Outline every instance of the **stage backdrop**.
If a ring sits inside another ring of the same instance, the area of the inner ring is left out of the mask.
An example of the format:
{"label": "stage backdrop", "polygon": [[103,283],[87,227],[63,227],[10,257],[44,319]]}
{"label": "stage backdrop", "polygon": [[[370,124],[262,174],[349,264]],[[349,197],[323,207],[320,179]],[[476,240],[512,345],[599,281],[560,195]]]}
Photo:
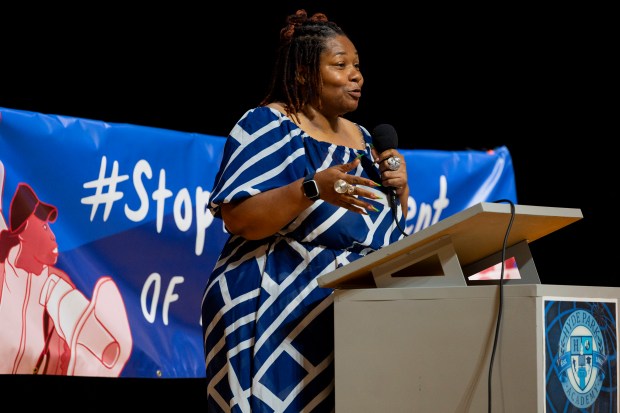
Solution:
{"label": "stage backdrop", "polygon": [[[0,230],[4,229],[0,238],[0,359],[0,374],[27,373],[90,376],[192,378],[204,376],[200,307],[203,289],[226,235],[221,221],[213,219],[206,207],[225,141],[223,137],[0,108]],[[517,203],[511,157],[505,146],[486,151],[445,151],[400,149],[407,161],[411,191],[406,232],[416,232],[478,202],[508,199]]]}

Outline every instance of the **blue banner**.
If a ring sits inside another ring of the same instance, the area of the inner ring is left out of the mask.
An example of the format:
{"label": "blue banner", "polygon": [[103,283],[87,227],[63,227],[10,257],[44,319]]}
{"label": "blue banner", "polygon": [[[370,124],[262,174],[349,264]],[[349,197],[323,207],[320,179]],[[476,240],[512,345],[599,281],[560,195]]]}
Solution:
{"label": "blue banner", "polygon": [[[0,108],[0,282],[0,374],[22,373],[88,376],[193,378],[205,376],[201,332],[200,307],[204,285],[227,235],[220,220],[214,220],[206,207],[224,144],[222,137]],[[511,156],[505,146],[489,151],[444,151],[399,149],[406,161],[411,192],[406,232],[414,233],[478,202],[507,199],[517,203]]]}

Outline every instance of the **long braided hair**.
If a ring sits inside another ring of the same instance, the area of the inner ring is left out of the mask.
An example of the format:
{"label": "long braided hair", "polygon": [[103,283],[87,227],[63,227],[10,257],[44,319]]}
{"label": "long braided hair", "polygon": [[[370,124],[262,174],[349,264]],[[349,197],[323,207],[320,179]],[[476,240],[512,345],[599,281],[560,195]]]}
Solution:
{"label": "long braided hair", "polygon": [[321,80],[320,71],[320,55],[326,48],[326,41],[333,37],[346,34],[337,24],[328,20],[326,15],[322,13],[316,13],[309,18],[305,10],[301,9],[286,18],[286,26],[280,30],[280,41],[268,93],[259,105],[266,105],[273,102],[283,102],[288,116],[295,116],[306,104],[313,104],[320,105]]}

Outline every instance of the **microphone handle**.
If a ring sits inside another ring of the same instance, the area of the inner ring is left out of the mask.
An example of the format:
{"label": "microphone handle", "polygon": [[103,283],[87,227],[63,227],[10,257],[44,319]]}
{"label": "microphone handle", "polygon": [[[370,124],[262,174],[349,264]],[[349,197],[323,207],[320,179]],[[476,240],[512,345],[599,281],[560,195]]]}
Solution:
{"label": "microphone handle", "polygon": [[388,187],[388,193],[390,205],[392,208],[396,208],[397,204],[397,200],[396,189],[393,187]]}

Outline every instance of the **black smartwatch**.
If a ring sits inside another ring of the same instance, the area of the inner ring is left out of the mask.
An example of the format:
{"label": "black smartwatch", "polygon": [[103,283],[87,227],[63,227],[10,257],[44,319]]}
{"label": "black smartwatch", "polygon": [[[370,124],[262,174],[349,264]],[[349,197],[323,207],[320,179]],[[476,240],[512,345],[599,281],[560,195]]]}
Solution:
{"label": "black smartwatch", "polygon": [[315,201],[320,198],[320,194],[318,186],[314,178],[314,173],[310,173],[304,178],[303,187],[303,191],[305,196],[310,200]]}

